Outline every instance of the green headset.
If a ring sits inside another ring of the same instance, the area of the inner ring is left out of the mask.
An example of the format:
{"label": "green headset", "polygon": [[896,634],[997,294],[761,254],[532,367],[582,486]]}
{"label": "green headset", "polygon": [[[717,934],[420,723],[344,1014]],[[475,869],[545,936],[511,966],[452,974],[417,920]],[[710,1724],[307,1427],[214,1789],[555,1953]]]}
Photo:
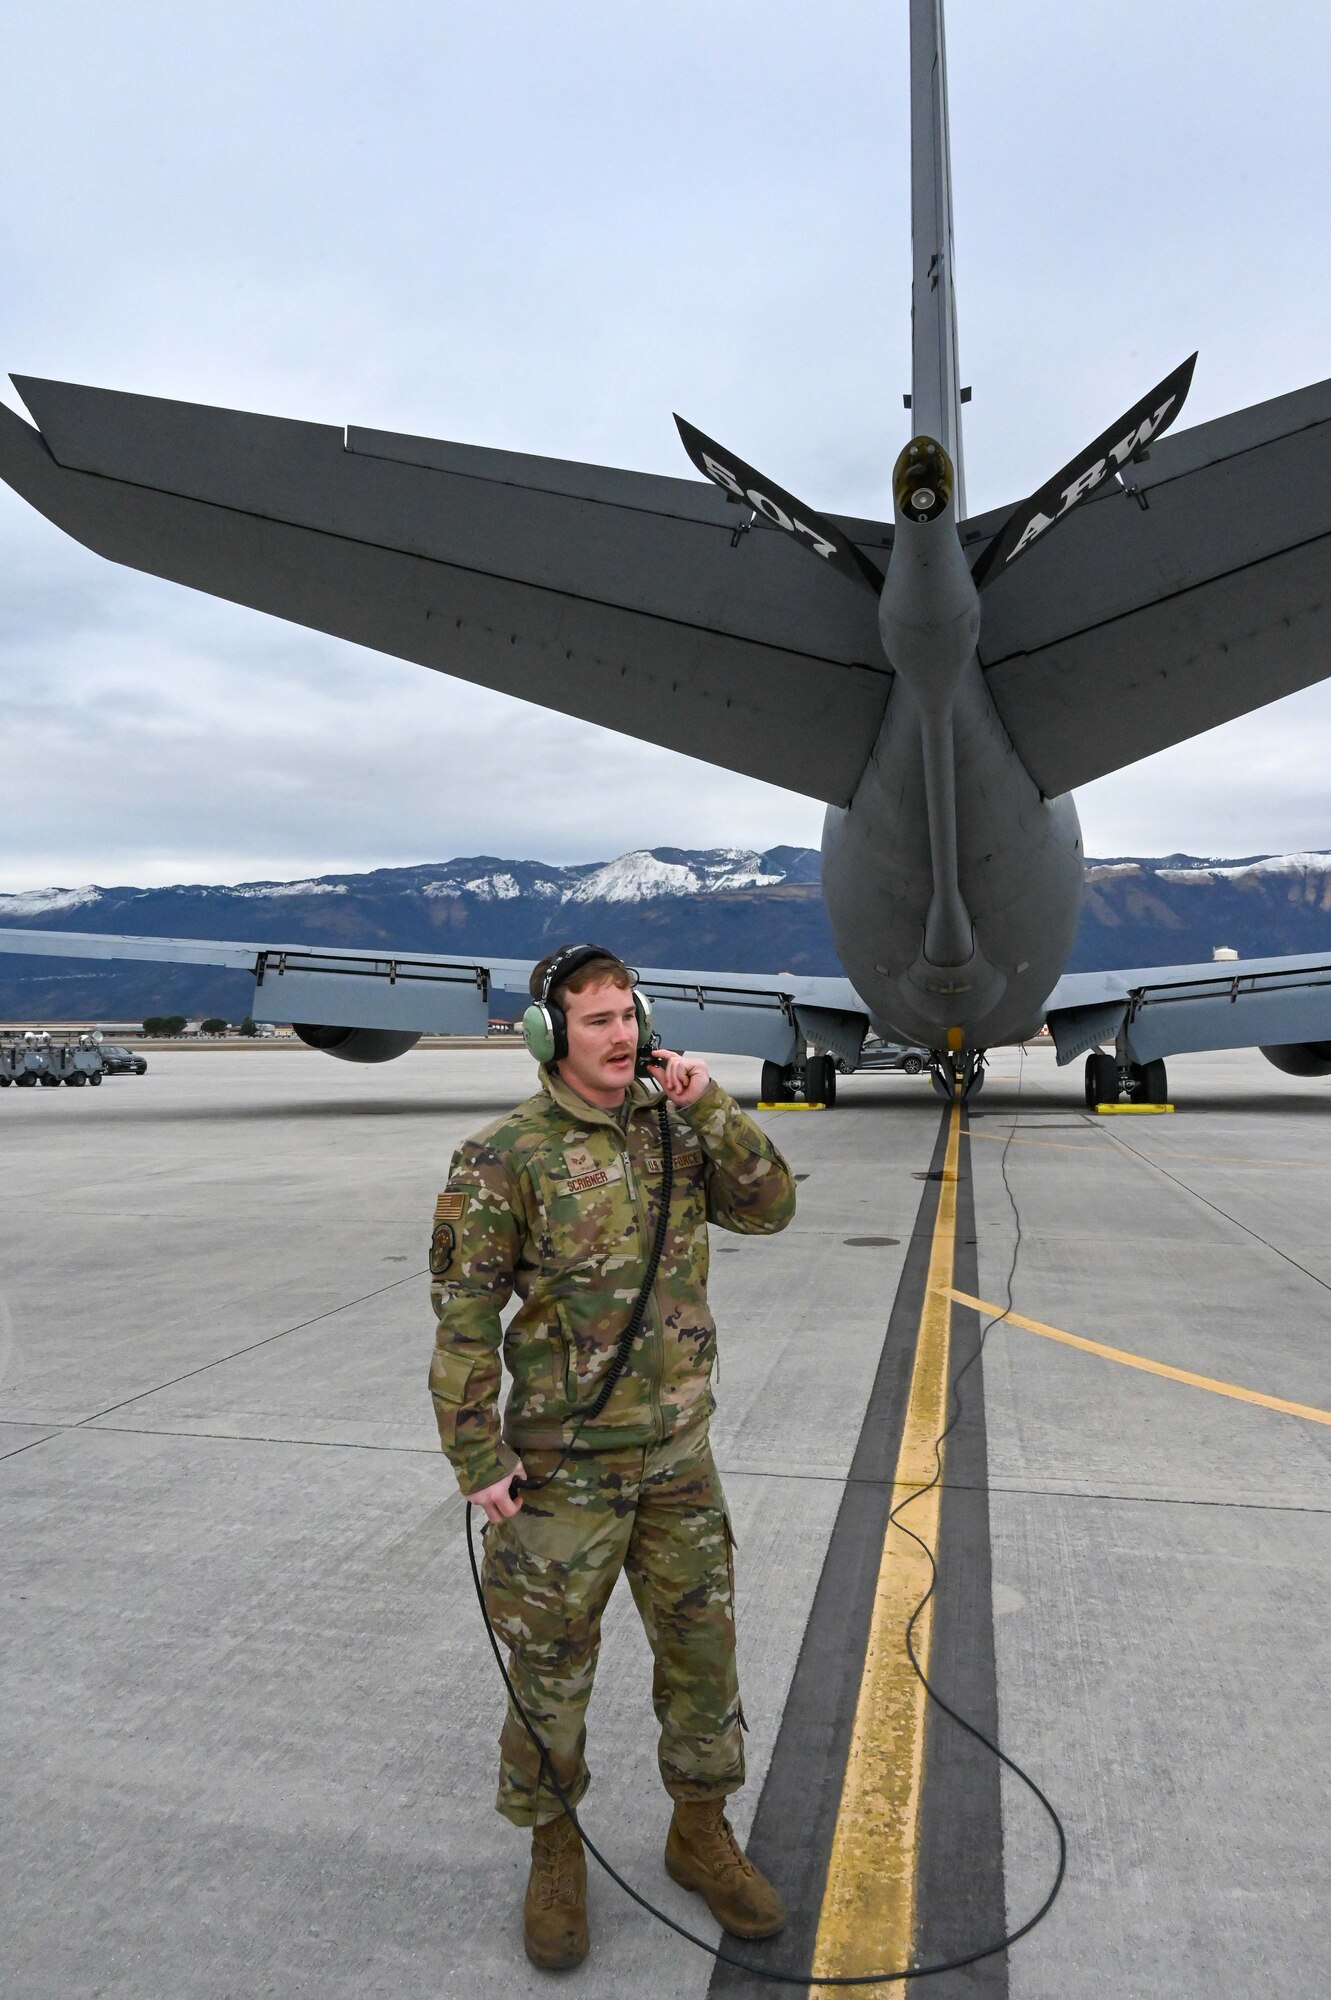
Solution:
{"label": "green headset", "polygon": [[[522,1020],[523,1040],[528,1051],[539,1063],[552,1064],[568,1054],[567,1021],[565,1011],[551,997],[554,990],[585,965],[597,960],[607,961],[611,966],[621,966],[622,962],[614,952],[592,944],[564,947],[553,957],[543,976],[539,995],[525,1011]],[[633,980],[632,993],[638,1029],[638,1046],[640,1050],[650,1046],[652,1037],[652,1009],[650,1000],[636,984],[636,975],[630,974]]]}

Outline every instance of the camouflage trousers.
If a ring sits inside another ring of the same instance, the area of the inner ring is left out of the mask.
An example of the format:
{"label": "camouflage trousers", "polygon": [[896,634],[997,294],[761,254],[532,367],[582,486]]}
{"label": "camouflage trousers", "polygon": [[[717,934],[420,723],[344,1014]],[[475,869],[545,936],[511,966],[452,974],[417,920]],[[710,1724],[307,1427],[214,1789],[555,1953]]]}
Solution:
{"label": "camouflage trousers", "polygon": [[[660,1445],[575,1453],[543,1490],[526,1493],[518,1515],[486,1528],[482,1584],[495,1633],[510,1649],[509,1670],[519,1697],[548,1751],[561,1786],[575,1804],[587,1790],[585,1714],[596,1670],[603,1614],[621,1570],[625,1571],[654,1656],[653,1704],[660,1727],[658,1763],[666,1791],[677,1800],[716,1799],[744,1783],[743,1722],[736,1674],[731,1530],[704,1420]],[[562,1808],[542,1773],[539,1755],[511,1703],[499,1741],[501,1764],[497,1811],[525,1827],[557,1817]],[[530,1451],[523,1460],[529,1480],[540,1481],[558,1461],[556,1452]]]}

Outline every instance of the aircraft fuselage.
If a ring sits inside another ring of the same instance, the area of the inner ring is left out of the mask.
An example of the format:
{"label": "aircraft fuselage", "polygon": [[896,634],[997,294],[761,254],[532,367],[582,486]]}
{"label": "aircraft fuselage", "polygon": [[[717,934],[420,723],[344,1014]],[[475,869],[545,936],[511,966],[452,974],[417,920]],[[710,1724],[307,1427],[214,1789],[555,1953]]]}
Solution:
{"label": "aircraft fuselage", "polygon": [[977,1050],[1034,1033],[1073,943],[1083,882],[1080,830],[1071,796],[1045,799],[1007,737],[976,654],[983,609],[956,530],[956,471],[939,441],[921,435],[903,450],[892,477],[897,526],[877,621],[894,680],[877,741],[849,807],[830,807],[824,828],[823,873],[825,902],[841,961],[879,1029],[938,1048]]}
{"label": "aircraft fuselage", "polygon": [[953,700],[956,878],[978,954],[995,976],[989,987],[954,992],[928,991],[917,976],[935,890],[920,709],[899,676],[889,701],[878,741],[851,805],[827,810],[823,842],[823,886],[826,909],[841,963],[881,1032],[932,1047],[946,1046],[948,1028],[961,1027],[964,1047],[979,1050],[1037,1033],[1046,999],[1066,965],[1076,930],[1084,881],[1079,819],[1071,795],[1046,800],[1022,764],[1002,725],[974,658],[961,671]]}

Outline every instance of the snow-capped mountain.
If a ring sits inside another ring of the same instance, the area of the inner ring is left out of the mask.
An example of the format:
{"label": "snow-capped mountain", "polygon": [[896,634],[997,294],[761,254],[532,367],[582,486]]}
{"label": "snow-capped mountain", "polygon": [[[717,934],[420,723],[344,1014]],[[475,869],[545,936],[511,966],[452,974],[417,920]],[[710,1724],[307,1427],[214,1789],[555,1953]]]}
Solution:
{"label": "snow-capped mountain", "polygon": [[807,885],[818,880],[818,857],[815,850],[782,848],[767,853],[733,848],[693,851],[663,849],[634,851],[609,862],[565,866],[477,857],[418,867],[377,870],[365,875],[229,885],[178,885],[158,890],[89,886],[73,889],[55,887],[0,895],[0,925],[103,904],[114,905],[163,897],[197,899],[215,906],[228,902],[288,902],[320,897],[358,895],[372,882],[385,893],[416,894],[428,901],[468,898],[480,903],[506,903],[530,897],[549,904],[640,904],[661,898],[724,893],[774,886],[789,881]]}
{"label": "snow-capped mountain", "polygon": [[98,902],[105,892],[89,884],[80,888],[50,888],[6,894],[0,893],[0,923],[18,924],[57,913],[67,913]]}
{"label": "snow-capped mountain", "polygon": [[[622,952],[631,962],[715,970],[833,972],[839,970],[820,895],[818,853],[805,847],[640,850],[603,862],[563,865],[487,855],[296,881],[169,887],[51,887],[0,895],[0,926],[232,939],[265,944],[334,944],[537,958],[561,943],[589,938]],[[1331,851],[1258,857],[1110,857],[1086,863],[1086,898],[1070,970],[1201,961],[1222,945],[1248,956],[1331,949]],[[0,957],[0,1019],[107,1018],[157,1011],[244,1013],[250,992],[247,976],[199,970]]]}
{"label": "snow-capped mountain", "polygon": [[671,858],[671,850],[638,850],[598,867],[564,892],[562,901],[574,903],[634,903],[662,897],[686,896],[769,887],[786,879],[784,870],[765,868],[763,856],[751,851],[725,849],[687,857]]}

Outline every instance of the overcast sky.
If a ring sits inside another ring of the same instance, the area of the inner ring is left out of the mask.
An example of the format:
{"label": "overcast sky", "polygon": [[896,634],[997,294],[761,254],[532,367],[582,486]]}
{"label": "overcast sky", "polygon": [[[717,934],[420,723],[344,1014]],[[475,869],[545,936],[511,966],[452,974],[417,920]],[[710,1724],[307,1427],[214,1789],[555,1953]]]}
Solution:
{"label": "overcast sky", "polygon": [[[205,9],[169,0],[0,0],[0,368],[340,424],[346,422],[676,474],[688,472],[670,418],[676,408],[819,507],[884,515],[891,463],[908,433],[909,296],[906,1],[492,0],[213,0]],[[0,486],[0,888],[292,876],[485,852],[576,862],[652,845],[818,843],[819,805],[113,566],[79,549]],[[1326,1],[950,0],[948,19],[961,355],[974,394],[965,441],[970,511],[1021,498],[1191,351],[1201,351],[1185,421],[1197,422],[1331,375],[1327,102],[1331,17]],[[1245,853],[1331,847],[1331,686],[1308,691],[1090,787],[1079,796],[1089,853]]]}

